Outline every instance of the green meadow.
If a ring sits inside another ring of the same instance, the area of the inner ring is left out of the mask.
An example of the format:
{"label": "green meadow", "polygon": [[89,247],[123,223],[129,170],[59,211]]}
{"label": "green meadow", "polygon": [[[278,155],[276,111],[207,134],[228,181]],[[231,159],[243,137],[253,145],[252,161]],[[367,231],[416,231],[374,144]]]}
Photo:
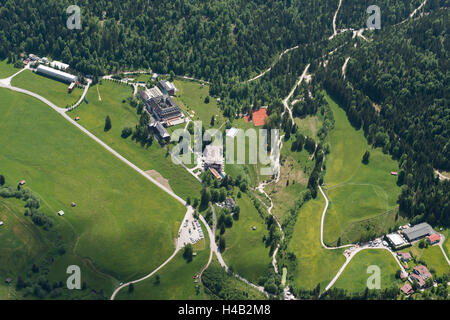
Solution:
{"label": "green meadow", "polygon": [[281,169],[280,178],[278,182],[269,184],[265,189],[273,201],[274,205],[272,212],[282,223],[285,216],[294,207],[296,202],[299,200],[301,192],[305,190],[308,182],[309,176],[314,167],[314,160],[310,160],[310,154],[304,149],[300,152],[291,151],[291,147],[294,139],[293,135],[288,141],[283,141],[283,147],[281,151],[281,160],[280,158]]}
{"label": "green meadow", "polygon": [[[150,147],[142,147],[140,143],[132,140],[130,135],[126,140],[121,137],[122,129],[125,127],[135,128],[139,121],[139,116],[134,108],[127,102],[122,102],[132,95],[132,88],[127,85],[104,80],[102,83],[91,87],[87,95],[88,105],[84,102],[76,109],[68,114],[73,118],[80,117],[79,123],[115,150],[140,168],[145,171],[152,170],[156,170],[163,178],[167,180],[173,191],[183,198],[192,197],[199,197],[201,188],[201,184],[188,172],[181,166],[173,163],[171,157],[164,148],[161,147],[156,139]],[[108,114],[111,119],[112,129],[106,132],[104,131],[105,119]]]}
{"label": "green meadow", "polygon": [[[264,235],[268,233],[264,221],[258,212],[254,207],[252,202],[246,194],[242,193],[242,199],[235,197],[240,208],[239,220],[233,220],[233,224],[232,228],[226,230],[224,236],[226,243],[226,249],[222,254],[224,259],[228,266],[233,268],[233,270],[241,276],[255,283],[256,283],[259,277],[264,275],[271,260],[269,253],[270,248],[265,246],[262,240]],[[257,230],[251,230],[254,225]],[[221,234],[219,229],[216,234]]]}
{"label": "green meadow", "polygon": [[[417,264],[419,264],[419,261],[422,260],[425,262],[429,270],[434,270],[437,276],[441,276],[445,274],[450,277],[450,267],[447,262],[440,248],[436,245],[432,246],[428,246],[427,248],[419,248],[419,244],[418,242],[409,248],[409,252],[414,256]],[[412,268],[414,265],[414,263],[410,262],[408,267]]]}
{"label": "green meadow", "polygon": [[380,289],[384,289],[392,287],[394,285],[399,285],[403,282],[395,277],[395,275],[400,268],[391,253],[386,250],[372,250],[363,250],[356,255],[349,264],[334,285],[335,288],[345,289],[352,293],[359,293],[364,291],[367,287],[367,280],[373,273],[373,271],[368,273],[369,266],[376,266],[380,268]]}
{"label": "green meadow", "polygon": [[7,59],[4,60],[0,60],[0,79],[6,78],[13,75],[14,74],[19,71],[21,70],[14,67],[13,63],[7,63]]}
{"label": "green meadow", "polygon": [[175,100],[180,107],[184,112],[187,115],[194,121],[202,121],[205,128],[206,129],[210,128],[210,124],[212,116],[216,117],[214,127],[217,128],[221,126],[224,122],[224,118],[222,113],[218,106],[217,101],[214,97],[210,97],[209,103],[205,103],[205,99],[209,94],[209,85],[203,85],[198,82],[186,80],[174,80],[174,84],[178,90],[176,94]]}
{"label": "green meadow", "polygon": [[[31,266],[34,261],[38,260],[47,253],[51,246],[44,231],[33,224],[30,219],[24,216],[24,202],[20,200],[11,198],[8,199],[0,197],[0,221],[4,221],[4,225],[0,227],[0,241],[1,245],[0,254],[0,261],[3,261],[0,265],[0,300],[16,298],[14,289],[17,276],[26,269]],[[13,283],[6,285],[4,281],[7,277],[13,279]]]}
{"label": "green meadow", "polygon": [[[174,232],[173,223],[185,215],[185,208],[146,179],[124,164],[65,120],[48,106],[28,96],[1,89],[0,120],[0,143],[2,150],[0,157],[0,166],[8,184],[15,186],[20,179],[26,180],[26,185],[40,198],[42,211],[55,221],[55,231],[59,233],[66,248],[66,254],[59,259],[82,266],[82,273],[94,278],[93,282],[97,290],[103,289],[107,295],[120,282],[134,279],[148,273],[168,258],[174,249]],[[67,265],[56,260],[50,268],[50,277],[65,282]],[[65,214],[62,218],[56,214],[60,210],[64,210]],[[71,207],[71,202],[75,202],[77,207]]]}
{"label": "green meadow", "polygon": [[320,242],[320,232],[321,214],[326,202],[321,196],[316,199],[310,200],[301,207],[294,229],[292,237],[288,245],[287,251],[295,254],[297,258],[297,266],[296,270],[292,272],[294,276],[294,285],[298,288],[313,289],[319,284],[323,290],[334,277],[345,261],[343,253],[344,249],[330,250],[323,249]]}
{"label": "green meadow", "polygon": [[[356,131],[349,122],[345,113],[327,94],[327,100],[333,112],[335,120],[335,126],[329,135],[330,153],[327,157],[325,183],[327,192],[330,202],[325,221],[324,242],[334,246],[340,237],[343,243],[356,242],[360,239],[358,233],[351,232],[348,227],[352,224],[370,219],[392,210],[395,211],[397,200],[401,189],[396,185],[397,177],[389,175],[391,171],[398,171],[398,164],[387,155],[383,154],[380,148],[374,149],[368,145],[362,130]],[[366,165],[361,162],[365,150],[370,150],[370,162]]]}
{"label": "green meadow", "polygon": [[[183,255],[183,251],[179,252],[172,261],[171,261],[157,273],[159,276],[159,284],[156,280],[156,274],[149,278],[134,285],[134,291],[130,292],[128,287],[121,290],[115,300],[199,300],[208,299],[208,297],[204,292],[204,288],[192,277],[198,274],[206,265],[208,261],[210,253],[209,246],[209,238],[206,245],[200,246],[194,245],[194,250],[197,254],[191,262],[187,262]],[[208,237],[207,232],[204,232],[205,236]]]}
{"label": "green meadow", "polygon": [[42,96],[61,108],[75,104],[81,97],[83,89],[75,87],[72,93],[68,93],[68,84],[37,74],[29,70],[26,70],[14,77],[11,83],[13,86],[25,89],[33,92]]}

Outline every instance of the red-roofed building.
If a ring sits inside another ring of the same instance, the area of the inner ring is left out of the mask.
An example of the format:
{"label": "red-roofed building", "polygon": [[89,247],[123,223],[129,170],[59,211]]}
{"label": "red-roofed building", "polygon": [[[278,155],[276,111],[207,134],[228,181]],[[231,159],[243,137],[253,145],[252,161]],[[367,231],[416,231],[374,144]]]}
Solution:
{"label": "red-roofed building", "polygon": [[394,176],[397,176],[398,174],[398,172],[392,171],[389,173]]}
{"label": "red-roofed building", "polygon": [[411,260],[411,254],[408,252],[398,252],[398,254],[401,260],[405,262],[407,262]]}
{"label": "red-roofed building", "polygon": [[413,293],[414,293],[414,291],[412,287],[409,283],[405,283],[405,284],[401,289],[401,290],[404,294],[409,295]]}
{"label": "red-roofed building", "polygon": [[440,241],[440,237],[438,233],[435,233],[427,237],[428,242],[431,244],[439,243]]}
{"label": "red-roofed building", "polygon": [[255,111],[253,111],[252,116],[253,122],[255,126],[263,126],[266,118],[268,117],[267,113],[267,109],[263,108],[260,109]]}

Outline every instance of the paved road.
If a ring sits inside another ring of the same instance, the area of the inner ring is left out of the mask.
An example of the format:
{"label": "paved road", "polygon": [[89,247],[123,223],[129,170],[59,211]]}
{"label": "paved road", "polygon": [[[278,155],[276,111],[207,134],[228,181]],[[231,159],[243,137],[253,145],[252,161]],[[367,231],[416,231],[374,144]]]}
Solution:
{"label": "paved road", "polygon": [[68,109],[69,111],[74,109],[78,107],[82,102],[84,100],[87,93],[92,82],[92,80],[88,79],[87,80],[87,84],[84,89],[83,93],[79,100],[72,106],[69,108]]}
{"label": "paved road", "polygon": [[443,247],[443,243],[445,242],[445,236],[441,234],[440,235],[441,239],[438,245],[439,245],[440,248],[449,266],[450,266],[450,261]]}
{"label": "paved road", "polygon": [[323,240],[324,226],[324,222],[327,209],[329,205],[329,201],[321,186],[319,186],[319,189],[326,202],[326,204],[323,210],[321,220],[321,226],[320,239],[322,247],[329,250],[333,250],[350,247],[355,246],[351,244],[337,247],[329,247],[325,244]]}

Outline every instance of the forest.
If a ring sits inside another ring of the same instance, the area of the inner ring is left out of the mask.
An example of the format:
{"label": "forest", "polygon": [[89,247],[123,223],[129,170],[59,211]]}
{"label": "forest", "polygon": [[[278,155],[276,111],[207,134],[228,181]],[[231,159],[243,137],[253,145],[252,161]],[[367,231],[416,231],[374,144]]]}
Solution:
{"label": "forest", "polygon": [[[427,221],[435,225],[450,226],[450,182],[440,181],[435,175],[434,170],[450,171],[450,138],[449,55],[450,43],[448,26],[449,14],[448,9],[439,9],[422,18],[373,34],[373,41],[364,43],[358,50],[350,50],[332,60],[327,69],[318,73],[318,77],[328,91],[346,111],[350,121],[357,128],[363,128],[368,141],[375,146],[382,147],[384,152],[390,154],[399,161],[400,167],[398,182],[402,186],[402,193],[399,199],[400,210],[414,222]],[[341,69],[346,56],[351,56],[347,69],[347,82],[342,80]]]}

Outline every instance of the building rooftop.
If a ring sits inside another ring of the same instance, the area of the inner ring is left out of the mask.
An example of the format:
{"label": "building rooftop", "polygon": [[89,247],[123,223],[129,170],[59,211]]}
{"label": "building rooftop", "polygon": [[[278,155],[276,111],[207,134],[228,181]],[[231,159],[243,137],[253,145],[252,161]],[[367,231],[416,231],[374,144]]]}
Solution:
{"label": "building rooftop", "polygon": [[223,147],[221,146],[207,145],[204,152],[205,162],[208,163],[222,163],[224,162],[223,153]]}
{"label": "building rooftop", "polygon": [[429,235],[434,233],[434,232],[431,226],[427,223],[421,223],[409,228],[404,230],[403,232],[408,239],[410,241],[415,239]]}
{"label": "building rooftop", "polygon": [[428,238],[430,242],[436,242],[440,241],[440,237],[438,233],[433,233],[435,234],[431,234]]}
{"label": "building rooftop", "polygon": [[396,233],[391,234],[387,235],[387,237],[395,247],[397,247],[406,244],[406,243],[402,237],[398,234]]}

